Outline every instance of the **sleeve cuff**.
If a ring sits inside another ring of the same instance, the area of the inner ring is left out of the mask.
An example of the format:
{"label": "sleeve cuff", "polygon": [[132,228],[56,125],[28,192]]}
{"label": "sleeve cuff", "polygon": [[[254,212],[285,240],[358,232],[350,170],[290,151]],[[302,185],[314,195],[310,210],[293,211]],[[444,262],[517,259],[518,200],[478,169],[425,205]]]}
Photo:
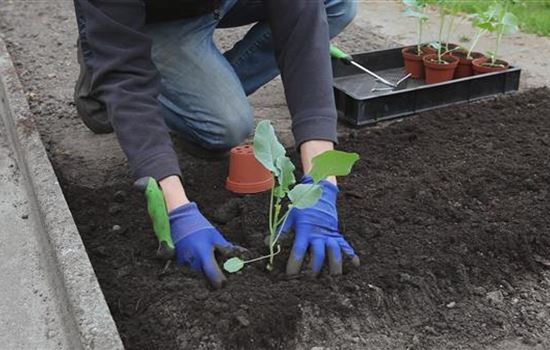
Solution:
{"label": "sleeve cuff", "polygon": [[144,177],[152,177],[159,181],[169,176],[173,176],[173,175],[181,177],[182,175],[177,157],[175,153],[163,153],[151,156],[142,161],[136,166],[132,168],[132,172],[135,179],[138,179]]}
{"label": "sleeve cuff", "polygon": [[306,119],[300,118],[300,121],[293,124],[292,128],[295,140],[295,145],[298,150],[302,143],[312,140],[322,140],[331,141],[336,144],[338,143],[337,132],[337,118],[329,117],[311,117]]}

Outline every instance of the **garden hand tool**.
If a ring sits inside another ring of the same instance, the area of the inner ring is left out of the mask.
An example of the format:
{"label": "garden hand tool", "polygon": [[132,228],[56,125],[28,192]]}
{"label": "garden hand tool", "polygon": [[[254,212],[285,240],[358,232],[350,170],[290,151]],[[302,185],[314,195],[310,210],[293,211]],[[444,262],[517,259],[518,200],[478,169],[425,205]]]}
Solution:
{"label": "garden hand tool", "polygon": [[171,236],[169,219],[163,193],[155,179],[151,177],[145,177],[137,180],[133,185],[144,192],[147,200],[147,207],[149,215],[152,221],[154,232],[159,242],[157,253],[158,258],[169,260],[174,257],[175,251],[175,246]]}
{"label": "garden hand tool", "polygon": [[[296,234],[294,244],[287,265],[286,271],[289,276],[299,273],[307,248],[311,246],[312,255],[311,264],[312,271],[316,275],[321,271],[325,258],[325,251],[327,251],[330,274],[335,275],[342,275],[342,251],[351,258],[355,266],[359,266],[359,259],[354,250],[339,231],[338,224],[338,216],[336,208],[336,201],[339,190],[337,186],[325,179],[319,182],[323,189],[322,196],[314,206],[304,209],[293,208],[281,231],[286,233],[293,227]],[[301,181],[302,184],[313,184],[313,179],[306,175]]]}
{"label": "garden hand tool", "polygon": [[405,76],[396,83],[392,83],[375,73],[354,61],[351,55],[348,54],[341,50],[337,47],[331,44],[330,49],[330,53],[331,57],[337,59],[341,60],[344,64],[350,64],[356,67],[374,78],[381,83],[385,85],[389,86],[389,88],[381,89],[375,89],[378,90],[393,90],[408,79],[412,75],[410,74]]}
{"label": "garden hand tool", "polygon": [[220,252],[225,256],[231,256],[240,255],[246,252],[246,249],[232,244],[226,240],[218,230],[213,227],[210,223],[200,212],[196,204],[192,202],[181,206],[171,211],[169,215],[170,226],[172,234],[172,239],[175,244],[176,260],[179,264],[188,265],[195,270],[201,270],[210,281],[213,287],[217,289],[221,288],[226,282],[226,278],[219,267],[214,254],[216,250]]}

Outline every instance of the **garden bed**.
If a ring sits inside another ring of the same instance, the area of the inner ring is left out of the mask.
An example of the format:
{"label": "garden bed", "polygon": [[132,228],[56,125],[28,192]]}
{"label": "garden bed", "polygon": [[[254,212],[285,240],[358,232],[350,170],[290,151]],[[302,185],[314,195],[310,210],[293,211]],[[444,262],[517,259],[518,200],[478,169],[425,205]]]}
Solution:
{"label": "garden bed", "polygon": [[[361,159],[351,175],[342,179],[339,207],[341,226],[361,257],[362,265],[357,270],[345,265],[345,275],[337,279],[326,275],[314,280],[305,275],[289,280],[281,273],[285,261],[279,255],[275,273],[266,272],[262,263],[248,266],[239,274],[230,276],[230,283],[221,291],[210,290],[204,280],[173,264],[168,266],[155,258],[156,243],[145,208],[145,198],[130,187],[131,179],[123,179],[118,185],[101,188],[86,188],[65,184],[64,191],[123,340],[128,349],[310,349],[315,346],[360,349],[490,349],[548,348],[550,301],[550,162],[550,90],[541,89],[481,103],[434,111],[379,129],[362,130],[342,142],[341,149],[361,153]],[[185,159],[185,182],[189,195],[231,240],[250,249],[257,255],[264,253],[263,238],[267,225],[268,195],[237,197],[224,190],[227,163]],[[59,169],[60,178],[67,169]]]}

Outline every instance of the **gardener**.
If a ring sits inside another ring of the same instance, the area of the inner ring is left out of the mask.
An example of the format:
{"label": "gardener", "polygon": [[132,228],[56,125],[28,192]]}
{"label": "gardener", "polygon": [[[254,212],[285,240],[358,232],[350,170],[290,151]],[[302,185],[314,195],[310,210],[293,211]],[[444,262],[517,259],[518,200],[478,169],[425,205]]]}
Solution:
{"label": "gardener", "polygon": [[[75,101],[79,115],[90,129],[98,134],[115,131],[135,178],[151,176],[159,181],[168,208],[177,261],[203,271],[215,288],[221,287],[226,280],[214,257],[214,248],[227,253],[237,249],[216,230],[187,197],[180,179],[181,173],[168,131],[172,129],[193,147],[214,153],[223,152],[240,143],[251,134],[254,123],[252,111],[246,97],[281,73],[288,105],[292,116],[292,129],[305,172],[309,170],[314,156],[332,148],[336,140],[336,114],[329,57],[329,39],[343,30],[355,15],[355,4],[350,0],[283,0],[75,0],[79,34],[79,57],[81,72],[75,91]],[[293,215],[296,238],[287,267],[287,274],[299,273],[307,248],[311,247],[313,273],[319,274],[327,251],[331,274],[342,273],[342,250],[358,262],[357,256],[339,232],[336,208],[336,179],[330,178],[322,182],[324,193],[322,199],[312,208],[298,211]],[[213,43],[214,29],[254,24],[253,28],[232,49],[222,54]],[[312,181],[306,177],[302,181]]]}

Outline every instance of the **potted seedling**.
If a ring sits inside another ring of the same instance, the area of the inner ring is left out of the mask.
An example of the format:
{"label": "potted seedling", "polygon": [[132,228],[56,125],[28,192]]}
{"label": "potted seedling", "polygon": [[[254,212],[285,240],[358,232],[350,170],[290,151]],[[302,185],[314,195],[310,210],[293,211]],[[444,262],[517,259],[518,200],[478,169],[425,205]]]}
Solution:
{"label": "potted seedling", "polygon": [[440,17],[440,39],[427,45],[424,50],[425,54],[434,54],[438,52],[439,44],[443,50],[443,52],[448,53],[458,50],[461,46],[450,42],[453,33],[455,28],[456,20],[458,17],[460,6],[459,2],[444,0],[433,0],[430,2],[438,6]]}
{"label": "potted seedling", "polygon": [[451,53],[460,48],[460,46],[456,44],[451,43],[451,37],[454,32],[457,18],[460,11],[460,2],[456,1],[452,1],[449,3],[444,3],[443,5],[445,9],[447,14],[450,18],[448,22],[445,38],[445,40],[442,44],[445,49],[445,51]]}
{"label": "potted seedling", "polygon": [[433,54],[424,55],[423,60],[425,68],[425,77],[426,83],[431,84],[438,83],[450,80],[453,78],[454,72],[458,63],[458,59],[452,56],[447,52],[446,48],[442,43],[443,36],[446,17],[448,13],[448,9],[445,5],[446,2],[442,0],[437,0],[440,16],[440,21],[437,42],[432,43],[432,47],[436,48],[437,52]]}
{"label": "potted seedling", "polygon": [[303,209],[315,205],[322,195],[322,188],[318,182],[330,176],[344,176],[349,174],[354,164],[359,158],[358,154],[332,150],[325,152],[313,158],[312,167],[309,174],[313,179],[313,184],[296,184],[294,173],[295,167],[290,159],[286,154],[285,148],[281,145],[276,136],[273,127],[269,121],[262,121],[257,126],[254,138],[254,153],[258,161],[273,174],[275,181],[271,189],[268,222],[269,235],[268,240],[269,253],[270,254],[246,261],[236,257],[228,260],[224,263],[224,268],[228,273],[233,273],[242,269],[246,264],[268,259],[267,268],[270,272],[274,265],[274,257],[281,252],[281,246],[279,242],[283,227],[292,209]]}
{"label": "potted seedling", "polygon": [[469,48],[465,49],[463,48],[453,52],[452,55],[458,58],[459,62],[454,77],[457,78],[461,78],[471,76],[473,75],[473,71],[472,60],[485,57],[482,53],[476,52],[474,51],[480,39],[487,33],[492,26],[493,17],[495,16],[495,12],[491,8],[486,11],[480,11],[472,16],[472,24],[476,29],[476,33]]}
{"label": "potted seedling", "polygon": [[435,2],[438,6],[440,14],[440,29],[441,33],[440,35],[441,39],[428,45],[425,50],[426,54],[433,54],[437,53],[440,44],[445,53],[451,53],[461,48],[459,45],[450,42],[452,34],[453,34],[460,9],[460,3],[456,1],[452,1],[436,0]]}
{"label": "potted seedling", "polygon": [[411,74],[411,77],[415,79],[420,79],[424,77],[424,67],[422,58],[426,53],[425,51],[426,47],[423,43],[423,31],[425,22],[427,22],[429,18],[425,11],[429,1],[423,0],[403,0],[403,3],[407,6],[404,12],[405,16],[411,17],[416,19],[417,42],[417,46],[407,47],[402,50],[403,59],[406,71]]}
{"label": "potted seedling", "polygon": [[479,74],[500,71],[508,69],[509,63],[498,58],[501,43],[504,35],[510,35],[517,32],[519,30],[518,19],[513,13],[508,11],[509,7],[515,2],[511,0],[508,0],[503,4],[499,2],[492,5],[490,10],[494,13],[491,23],[487,27],[488,31],[496,34],[495,51],[487,53],[489,57],[475,59],[472,63],[474,71],[474,74]]}

